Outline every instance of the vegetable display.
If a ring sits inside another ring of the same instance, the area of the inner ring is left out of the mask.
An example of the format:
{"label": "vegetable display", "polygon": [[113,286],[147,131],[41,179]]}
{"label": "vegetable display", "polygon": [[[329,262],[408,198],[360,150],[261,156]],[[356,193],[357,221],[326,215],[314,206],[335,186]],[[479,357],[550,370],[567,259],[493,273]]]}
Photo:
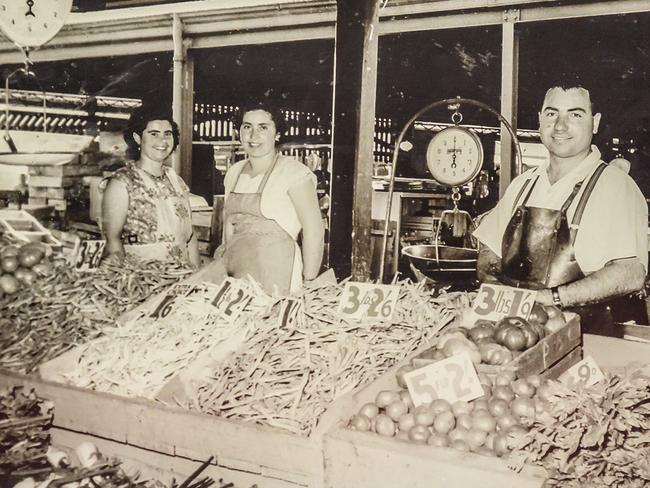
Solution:
{"label": "vegetable display", "polygon": [[[526,433],[535,420],[548,418],[551,406],[544,397],[547,388],[536,374],[515,380],[513,374],[504,372],[491,379],[484,375],[479,375],[485,395],[470,402],[459,401],[451,403],[443,399],[437,399],[430,403],[414,407],[408,389],[397,391],[385,390],[378,393],[374,402],[363,405],[350,420],[348,426],[354,430],[374,432],[380,435],[420,444],[426,444],[439,447],[449,447],[462,451],[471,451],[479,454],[493,456],[505,456],[510,452],[513,440]],[[398,374],[398,383],[403,383]]]}
{"label": "vegetable display", "polygon": [[54,267],[47,257],[51,252],[50,248],[40,243],[27,243],[20,245],[5,245],[0,248],[0,299],[6,295],[10,296],[15,294],[21,289],[28,289],[40,278],[52,275],[54,271]]}
{"label": "vegetable display", "polygon": [[329,285],[305,290],[302,299],[301,313],[296,321],[288,327],[281,326],[277,307],[266,317],[247,316],[246,320],[257,323],[238,351],[216,366],[209,379],[201,385],[189,407],[226,418],[254,422],[284,429],[303,436],[310,435],[328,406],[339,397],[363,384],[372,381],[394,364],[432,340],[439,327],[451,319],[459,296],[447,293],[436,300],[421,287],[405,281],[398,284],[400,291],[392,324],[347,321],[337,314],[337,306],[345,284]]}
{"label": "vegetable display", "polygon": [[550,416],[535,421],[530,432],[516,439],[512,446],[519,449],[519,468],[524,462],[541,464],[549,473],[548,486],[568,487],[615,487],[638,488],[650,486],[650,366],[645,368],[631,367],[619,374],[607,373],[604,380],[588,388],[579,387],[574,391],[557,382],[548,383],[547,398],[552,407]]}
{"label": "vegetable display", "polygon": [[24,287],[16,293],[0,300],[0,367],[22,373],[29,373],[40,364],[74,347],[98,336],[108,327],[112,327],[116,318],[156,293],[191,273],[191,269],[182,267],[176,262],[143,262],[133,258],[119,260],[112,258],[105,259],[97,270],[91,273],[78,272],[63,265],[58,266],[51,275],[35,281],[31,287]]}

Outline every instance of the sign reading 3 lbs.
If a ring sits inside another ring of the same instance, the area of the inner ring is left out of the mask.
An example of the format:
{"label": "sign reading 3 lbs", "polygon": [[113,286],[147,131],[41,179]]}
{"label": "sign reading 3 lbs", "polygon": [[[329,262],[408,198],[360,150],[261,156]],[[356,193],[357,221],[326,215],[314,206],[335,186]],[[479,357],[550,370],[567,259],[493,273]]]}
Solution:
{"label": "sign reading 3 lbs", "polygon": [[340,300],[338,312],[348,318],[359,320],[364,318],[379,320],[392,320],[399,293],[399,286],[393,285],[383,285],[367,283],[353,282],[347,282]]}
{"label": "sign reading 3 lbs", "polygon": [[74,268],[80,271],[92,271],[96,270],[102,257],[106,242],[105,240],[84,240],[79,243],[75,255]]}
{"label": "sign reading 3 lbs", "polygon": [[537,292],[532,290],[516,288],[502,285],[482,284],[474,303],[473,310],[478,318],[489,320],[499,320],[508,316],[518,316],[527,319],[531,311],[536,298]]}

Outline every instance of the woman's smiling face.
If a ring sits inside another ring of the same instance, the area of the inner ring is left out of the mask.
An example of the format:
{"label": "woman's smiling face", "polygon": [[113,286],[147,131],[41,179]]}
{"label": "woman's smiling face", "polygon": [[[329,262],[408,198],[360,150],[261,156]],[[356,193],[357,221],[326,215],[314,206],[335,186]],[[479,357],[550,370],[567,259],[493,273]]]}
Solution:
{"label": "woman's smiling face", "polygon": [[275,152],[275,147],[277,132],[276,125],[273,120],[271,114],[263,110],[259,109],[246,112],[243,117],[240,129],[240,139],[244,149],[249,157],[263,157]]}
{"label": "woman's smiling face", "polygon": [[144,130],[141,137],[136,133],[133,138],[140,144],[140,157],[149,159],[158,162],[162,162],[166,160],[172,152],[174,148],[174,140],[172,127],[170,122],[166,120],[150,120]]}

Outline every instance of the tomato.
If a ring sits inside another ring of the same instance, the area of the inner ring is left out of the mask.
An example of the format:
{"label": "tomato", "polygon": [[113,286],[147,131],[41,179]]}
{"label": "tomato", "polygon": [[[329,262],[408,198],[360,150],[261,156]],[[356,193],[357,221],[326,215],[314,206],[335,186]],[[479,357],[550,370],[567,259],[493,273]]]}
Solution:
{"label": "tomato", "polygon": [[482,430],[473,429],[468,432],[466,441],[472,451],[474,451],[480,447],[484,445],[487,437],[487,432]]}
{"label": "tomato", "polygon": [[19,266],[19,261],[17,257],[10,255],[3,257],[0,261],[0,266],[2,270],[7,273],[13,273]]}
{"label": "tomato", "polygon": [[407,385],[404,376],[407,373],[412,371],[416,368],[410,364],[406,364],[399,367],[395,374],[398,385],[403,389],[407,388]]}
{"label": "tomato", "polygon": [[436,416],[445,411],[451,411],[451,406],[447,400],[441,399],[436,399],[430,404],[430,408]]}
{"label": "tomato", "polygon": [[444,447],[448,446],[449,442],[448,438],[446,436],[433,433],[428,439],[426,444],[431,445],[437,447]]}
{"label": "tomato", "polygon": [[462,413],[456,416],[456,425],[461,428],[468,430],[472,429],[472,417],[470,414],[466,413]]}
{"label": "tomato", "polygon": [[505,346],[512,351],[520,351],[531,347],[539,341],[539,336],[534,327],[521,317],[506,317],[497,323],[497,328],[495,334],[495,339],[497,343]]}
{"label": "tomato", "polygon": [[369,431],[371,426],[371,420],[363,414],[355,414],[350,421],[349,428],[353,430],[364,431]]}
{"label": "tomato", "polygon": [[358,413],[364,415],[369,418],[371,419],[376,417],[377,416],[379,412],[379,408],[373,403],[365,403],[360,409]]}
{"label": "tomato", "polygon": [[470,413],[473,409],[473,404],[469,403],[465,401],[459,401],[461,400],[454,402],[452,405],[452,412],[457,416],[463,413]]}
{"label": "tomato", "polygon": [[448,436],[451,441],[461,440],[466,441],[469,431],[466,429],[461,427],[457,427],[455,428],[449,432]]}
{"label": "tomato", "polygon": [[528,317],[528,322],[532,324],[544,325],[548,321],[549,317],[548,313],[542,305],[538,303],[534,303],[534,304]]}
{"label": "tomato", "polygon": [[385,390],[379,392],[376,398],[375,403],[379,408],[383,408],[387,406],[392,402],[400,400],[400,394],[394,391]]}
{"label": "tomato", "polygon": [[450,410],[441,412],[434,420],[433,427],[434,432],[439,434],[444,435],[448,434],[455,426],[455,416]]}
{"label": "tomato", "polygon": [[400,400],[397,400],[392,402],[385,407],[385,411],[386,415],[392,419],[392,420],[397,421],[400,417],[408,412],[408,406]]}
{"label": "tomato", "polygon": [[395,435],[396,431],[394,422],[391,418],[384,414],[379,414],[375,420],[375,431],[380,435],[391,437]]}
{"label": "tomato", "polygon": [[495,333],[495,326],[492,322],[485,320],[480,319],[476,322],[474,327],[468,331],[468,335],[471,340],[476,343],[480,341],[493,338]]}
{"label": "tomato", "polygon": [[489,413],[496,417],[500,417],[505,414],[509,413],[509,402],[501,398],[493,397],[489,400],[488,407]]}
{"label": "tomato", "polygon": [[432,426],[435,418],[435,414],[429,406],[421,405],[414,410],[414,414],[415,422],[418,425],[428,426]]}
{"label": "tomato", "polygon": [[451,444],[451,447],[459,451],[465,452],[469,452],[470,450],[469,444],[468,444],[466,440],[458,439],[457,440],[453,440]]}
{"label": "tomato", "polygon": [[511,386],[512,389],[516,395],[526,397],[532,397],[535,393],[535,387],[530,384],[526,379],[521,378],[514,381]]}
{"label": "tomato", "polygon": [[5,294],[10,295],[17,292],[20,288],[20,284],[11,274],[8,274],[0,276],[0,288]]}
{"label": "tomato", "polygon": [[20,251],[18,258],[21,265],[26,268],[30,268],[35,265],[39,263],[43,258],[44,254],[40,249],[33,247],[23,247]]}
{"label": "tomato", "polygon": [[408,432],[410,429],[416,425],[415,420],[415,416],[411,413],[407,413],[398,418],[398,426],[400,431],[404,431]]}
{"label": "tomato", "polygon": [[420,444],[426,444],[427,441],[430,435],[430,433],[427,427],[423,425],[416,425],[408,431],[408,436],[410,441]]}
{"label": "tomato", "polygon": [[495,386],[493,389],[493,398],[497,398],[507,401],[505,402],[509,402],[514,399],[515,395],[510,386]]}
{"label": "tomato", "polygon": [[529,420],[534,420],[535,416],[535,405],[534,401],[530,398],[521,396],[516,398],[512,401],[510,405],[512,412],[516,417],[523,418]]}

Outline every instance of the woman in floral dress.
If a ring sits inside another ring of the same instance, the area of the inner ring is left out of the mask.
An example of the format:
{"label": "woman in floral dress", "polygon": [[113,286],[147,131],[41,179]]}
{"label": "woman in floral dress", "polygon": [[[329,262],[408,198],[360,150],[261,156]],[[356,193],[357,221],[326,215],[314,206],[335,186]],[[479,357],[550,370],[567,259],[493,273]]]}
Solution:
{"label": "woman in floral dress", "polygon": [[102,202],[102,228],[106,241],[106,251],[108,255],[132,254],[143,259],[156,259],[163,260],[173,258],[188,262],[196,268],[200,264],[197,241],[192,229],[188,187],[166,162],[178,145],[179,139],[178,127],[169,113],[138,110],[132,116],[124,135],[125,141],[136,157],[134,161],[129,161],[111,177],[106,186]]}

